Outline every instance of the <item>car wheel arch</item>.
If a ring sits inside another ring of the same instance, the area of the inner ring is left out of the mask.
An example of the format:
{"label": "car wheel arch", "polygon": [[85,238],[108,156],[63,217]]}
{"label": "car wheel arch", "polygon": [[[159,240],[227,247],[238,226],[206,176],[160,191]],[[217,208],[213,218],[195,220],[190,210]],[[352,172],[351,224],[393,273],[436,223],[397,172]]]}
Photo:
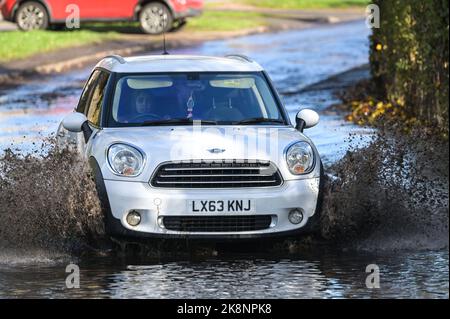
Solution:
{"label": "car wheel arch", "polygon": [[88,161],[95,184],[97,195],[99,199],[101,207],[105,229],[105,233],[111,237],[117,238],[133,236],[133,232],[131,232],[122,226],[121,221],[113,216],[108,195],[100,166],[98,162],[94,156],[90,156]]}
{"label": "car wheel arch", "polygon": [[111,210],[109,200],[106,189],[106,187],[103,176],[100,166],[98,162],[94,156],[90,156],[88,161],[90,170],[94,181],[98,197],[100,201],[101,207],[104,217],[109,215]]}

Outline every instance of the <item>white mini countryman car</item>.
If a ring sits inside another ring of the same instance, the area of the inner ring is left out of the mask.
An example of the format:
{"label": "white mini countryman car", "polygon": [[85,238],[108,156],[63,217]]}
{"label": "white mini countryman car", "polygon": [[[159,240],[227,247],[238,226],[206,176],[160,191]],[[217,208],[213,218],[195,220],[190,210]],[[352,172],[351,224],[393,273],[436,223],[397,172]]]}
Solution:
{"label": "white mini countryman car", "polygon": [[317,124],[320,118],[316,112],[306,109],[300,110],[293,126],[267,74],[260,65],[245,56],[232,55],[221,58],[198,56],[163,55],[126,58],[110,55],[97,64],[85,86],[75,111],[64,118],[58,130],[58,136],[65,143],[74,143],[93,169],[98,193],[104,209],[106,230],[112,237],[134,237],[240,239],[292,234],[312,229],[320,208],[323,168],[318,152],[310,139],[302,131]]}

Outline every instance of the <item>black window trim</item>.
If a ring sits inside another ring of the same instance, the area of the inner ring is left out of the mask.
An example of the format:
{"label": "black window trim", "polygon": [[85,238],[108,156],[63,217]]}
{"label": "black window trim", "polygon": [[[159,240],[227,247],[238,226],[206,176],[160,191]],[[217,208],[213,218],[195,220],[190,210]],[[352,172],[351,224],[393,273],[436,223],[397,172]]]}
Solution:
{"label": "black window trim", "polygon": [[[108,74],[108,79],[106,85],[104,89],[104,95],[103,100],[101,105],[100,118],[98,126],[97,126],[92,123],[89,123],[93,126],[98,129],[100,129],[105,126],[104,125],[104,116],[105,110],[108,106],[110,98],[110,89],[112,74],[112,72],[106,69],[101,67],[98,67],[94,70],[99,70],[102,74],[102,72]],[[100,79],[97,79],[97,83],[98,81]]]}
{"label": "black window trim", "polygon": [[117,78],[117,74],[116,72],[112,72],[106,69],[102,68],[97,68],[100,69],[108,73],[109,73],[109,78],[106,87],[105,91],[106,97],[103,102],[101,116],[101,127],[108,127],[108,120],[112,106],[114,94],[115,92],[115,87]]}
{"label": "black window trim", "polygon": [[[96,71],[100,71],[99,75],[95,81],[94,86],[94,90],[97,85],[100,77],[100,74],[104,73],[108,74],[108,79],[107,83],[105,87],[105,94],[101,106],[100,119],[98,125],[91,122],[88,118],[89,125],[97,129],[103,128],[105,123],[104,116],[105,110],[108,106],[110,98],[109,94],[112,76],[112,72],[104,68],[100,67],[96,67],[91,73],[83,88],[83,93],[85,90],[87,85],[93,76]],[[79,101],[75,110],[77,112],[80,105],[81,99],[81,95]],[[92,91],[89,97],[89,104],[92,97]],[[86,105],[83,114],[87,115]]]}
{"label": "black window trim", "polygon": [[[113,98],[115,94],[117,81],[124,77],[129,76],[156,75],[179,74],[187,74],[191,73],[194,74],[198,73],[205,74],[235,74],[239,75],[252,74],[257,74],[262,75],[268,85],[270,93],[271,93],[275,101],[278,110],[286,126],[292,126],[291,122],[284,105],[281,100],[271,80],[266,71],[204,71],[194,72],[178,71],[176,72],[142,72],[130,73],[126,72],[124,73],[112,72],[107,85],[107,93],[108,98],[103,102],[105,103],[107,99],[107,104],[104,104],[105,111],[102,118],[103,127],[136,127],[131,125],[127,126],[108,126],[110,125],[109,121],[111,117]],[[103,69],[102,67],[97,69]]]}
{"label": "black window trim", "polygon": [[81,112],[79,111],[80,105],[83,95],[85,92],[87,88],[88,83],[90,82],[93,77],[96,70],[95,68],[91,73],[88,79],[85,83],[82,90],[81,94],[76,107],[75,106],[75,111],[84,114],[86,114],[86,104],[83,112]]}
{"label": "black window trim", "polygon": [[268,84],[270,92],[275,100],[279,111],[280,112],[283,119],[288,126],[292,126],[289,115],[273,83],[271,79],[266,71],[262,71],[263,76]]}

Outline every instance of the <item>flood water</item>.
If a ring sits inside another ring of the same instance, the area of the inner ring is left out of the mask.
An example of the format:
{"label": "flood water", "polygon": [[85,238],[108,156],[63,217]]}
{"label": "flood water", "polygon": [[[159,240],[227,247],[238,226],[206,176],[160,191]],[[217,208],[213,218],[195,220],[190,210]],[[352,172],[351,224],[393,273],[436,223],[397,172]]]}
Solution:
{"label": "flood water", "polygon": [[[21,297],[62,297],[149,298],[369,298],[449,298],[448,249],[415,251],[413,242],[409,250],[395,251],[382,249],[360,252],[342,252],[322,250],[271,253],[220,251],[206,256],[184,257],[161,260],[157,258],[148,259],[125,257],[93,257],[77,259],[68,255],[56,256],[47,251],[0,251],[0,298]],[[250,56],[265,67],[280,93],[300,91],[300,93],[281,96],[292,118],[300,107],[314,108],[322,115],[320,124],[307,132],[316,144],[326,164],[333,163],[343,156],[350,146],[349,133],[361,135],[363,144],[370,136],[372,131],[343,122],[341,115],[329,115],[323,111],[331,104],[337,102],[330,89],[305,91],[301,89],[368,62],[368,30],[362,21],[320,28],[250,36],[226,40],[208,42],[198,46],[173,50],[172,54],[224,55],[231,53],[240,53]],[[91,68],[82,70],[44,78],[11,90],[0,89],[0,148],[12,147],[26,151],[56,129],[60,119],[76,105],[83,84]],[[81,280],[79,289],[65,289],[65,266],[73,261],[80,266]],[[377,264],[380,270],[380,289],[366,289],[366,266],[370,264]]]}
{"label": "flood water", "polygon": [[[213,259],[154,262],[144,262],[103,258],[83,260],[80,264],[80,289],[65,289],[65,263],[44,262],[33,264],[17,264],[13,266],[0,265],[0,297],[41,297],[64,298],[88,297],[95,298],[284,298],[448,298],[448,262],[448,253],[412,252],[371,254],[322,254],[291,256],[248,256],[238,255],[217,257]],[[374,263],[380,267],[380,289],[366,289],[366,266]]]}

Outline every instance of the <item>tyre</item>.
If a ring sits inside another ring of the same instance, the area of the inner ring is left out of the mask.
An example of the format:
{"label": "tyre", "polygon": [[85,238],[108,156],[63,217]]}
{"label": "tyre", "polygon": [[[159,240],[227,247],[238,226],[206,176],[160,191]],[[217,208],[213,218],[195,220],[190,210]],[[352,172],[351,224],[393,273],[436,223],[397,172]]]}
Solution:
{"label": "tyre", "polygon": [[110,205],[107,194],[106,188],[102,174],[101,170],[95,158],[91,157],[89,160],[89,164],[91,168],[92,174],[95,182],[97,194],[100,202],[103,216],[103,220],[105,228],[106,235],[112,235],[114,232],[114,228],[113,217],[111,211]]}
{"label": "tyre", "polygon": [[44,6],[37,2],[32,1],[21,4],[17,12],[15,20],[19,28],[20,29],[25,31],[36,30],[43,30],[48,28],[49,24],[49,16]]}
{"label": "tyre", "polygon": [[172,27],[173,23],[173,18],[171,13],[167,6],[161,3],[157,2],[151,2],[143,7],[139,14],[139,20],[141,29],[144,33],[156,35],[165,32],[169,31]]}

